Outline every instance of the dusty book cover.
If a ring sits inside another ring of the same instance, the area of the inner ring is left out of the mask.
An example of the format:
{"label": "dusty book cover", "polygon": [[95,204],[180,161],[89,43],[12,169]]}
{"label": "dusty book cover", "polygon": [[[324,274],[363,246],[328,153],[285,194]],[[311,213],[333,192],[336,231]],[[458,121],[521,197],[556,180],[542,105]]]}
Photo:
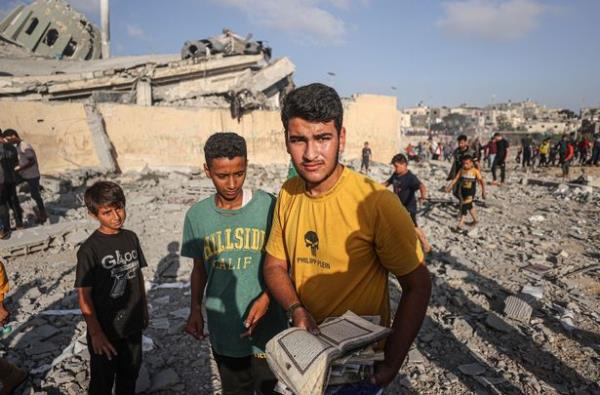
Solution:
{"label": "dusty book cover", "polygon": [[307,395],[320,394],[324,391],[332,362],[337,358],[349,352],[379,341],[390,333],[390,329],[374,324],[349,311],[340,317],[328,320],[319,326],[320,334],[314,335],[302,329],[292,328],[282,332],[276,336],[267,343],[267,359],[272,370],[279,380],[285,383],[292,392],[299,395]]}

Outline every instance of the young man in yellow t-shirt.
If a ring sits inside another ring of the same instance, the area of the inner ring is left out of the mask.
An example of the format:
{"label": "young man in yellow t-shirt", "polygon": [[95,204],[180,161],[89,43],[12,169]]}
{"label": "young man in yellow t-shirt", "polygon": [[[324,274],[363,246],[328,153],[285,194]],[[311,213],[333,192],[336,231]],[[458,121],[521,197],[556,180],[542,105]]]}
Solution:
{"label": "young man in yellow t-shirt", "polygon": [[377,369],[372,381],[375,385],[386,386],[394,379],[422,323],[427,307],[431,290],[431,280],[427,269],[423,263],[423,254],[410,217],[397,196],[378,183],[339,164],[339,156],[345,144],[346,132],[343,126],[343,109],[341,101],[334,89],[321,84],[312,84],[294,90],[286,96],[281,115],[285,133],[286,146],[299,176],[288,180],[283,186],[276,205],[271,233],[266,247],[267,257],[264,266],[265,281],[272,295],[287,311],[293,325],[314,332],[318,332],[317,324],[328,317],[341,315],[348,310],[360,315],[379,315],[383,324],[390,324],[389,298],[387,283],[390,271],[396,276],[403,290],[402,299],[394,316],[392,332],[385,345],[385,360]]}

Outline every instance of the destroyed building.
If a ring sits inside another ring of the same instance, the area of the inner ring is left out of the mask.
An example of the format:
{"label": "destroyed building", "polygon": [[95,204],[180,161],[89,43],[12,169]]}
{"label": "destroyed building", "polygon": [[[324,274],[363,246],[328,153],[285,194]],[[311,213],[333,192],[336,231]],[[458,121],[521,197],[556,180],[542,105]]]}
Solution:
{"label": "destroyed building", "polygon": [[101,47],[100,30],[96,27],[83,15],[72,9],[70,5],[62,0],[37,0],[29,5],[19,5],[0,22],[0,38],[18,45],[28,50],[33,54],[51,58],[84,60],[99,59],[101,55]]}
{"label": "destroyed building", "polygon": [[[178,54],[130,56],[87,60],[50,58],[35,55],[12,40],[0,39],[0,129],[13,128],[36,147],[42,170],[48,174],[56,174],[66,170],[94,168],[104,171],[125,171],[145,168],[182,168],[196,165],[204,142],[209,135],[217,131],[235,131],[249,142],[249,153],[254,163],[286,163],[290,160],[284,146],[279,110],[280,99],[294,87],[293,77],[296,67],[288,57],[275,57],[265,42],[224,29],[221,34],[194,37],[184,43]],[[373,153],[376,160],[387,160],[400,148],[399,113],[395,96],[357,95],[344,101],[346,124],[352,131],[346,143],[345,153],[349,158],[359,154],[365,140],[379,148]],[[38,0],[31,5],[48,7],[63,0]],[[6,19],[14,20],[25,8],[17,7]]]}

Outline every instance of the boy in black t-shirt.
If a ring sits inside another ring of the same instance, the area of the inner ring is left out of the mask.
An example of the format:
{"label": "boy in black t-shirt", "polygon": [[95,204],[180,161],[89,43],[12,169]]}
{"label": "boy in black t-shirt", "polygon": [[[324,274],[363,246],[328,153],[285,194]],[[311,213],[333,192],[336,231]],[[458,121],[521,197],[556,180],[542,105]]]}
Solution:
{"label": "boy in black t-shirt", "polygon": [[118,185],[112,182],[99,181],[85,191],[84,199],[90,215],[97,219],[100,226],[81,246],[77,253],[77,267],[75,285],[78,290],[79,304],[87,325],[87,341],[90,354],[90,375],[89,394],[111,394],[114,383],[116,395],[127,394],[135,394],[135,386],[142,359],[142,330],[148,326],[147,302],[141,268],[147,266],[139,241],[135,233],[122,228],[126,218],[124,193]]}
{"label": "boy in black t-shirt", "polygon": [[416,218],[417,208],[417,202],[415,198],[415,194],[418,190],[420,193],[419,201],[422,205],[426,198],[427,192],[426,186],[418,179],[418,177],[408,170],[408,161],[405,155],[401,154],[397,154],[392,159],[391,163],[394,167],[394,172],[388,180],[383,183],[386,187],[393,185],[393,190],[409,213],[415,226],[415,230],[420,241],[424,252],[427,253],[431,251],[431,246],[428,242],[424,232],[418,227]]}

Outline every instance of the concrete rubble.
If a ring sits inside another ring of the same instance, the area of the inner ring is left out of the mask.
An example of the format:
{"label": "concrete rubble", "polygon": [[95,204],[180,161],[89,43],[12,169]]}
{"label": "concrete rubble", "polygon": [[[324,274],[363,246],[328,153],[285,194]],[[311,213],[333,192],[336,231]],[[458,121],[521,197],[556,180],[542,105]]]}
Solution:
{"label": "concrete rubble", "polygon": [[27,6],[17,6],[0,23],[0,101],[77,101],[89,104],[102,103],[135,104],[145,106],[181,106],[230,108],[232,118],[240,119],[243,114],[256,109],[278,108],[281,95],[292,89],[295,66],[288,58],[271,59],[272,51],[260,41],[251,41],[251,35],[242,37],[227,29],[217,36],[185,42],[181,55],[160,55],[121,57],[102,59],[100,30],[63,0],[37,0]]}
{"label": "concrete rubble", "polygon": [[[433,295],[426,320],[399,376],[385,393],[408,393],[583,394],[600,392],[600,324],[599,249],[600,191],[594,188],[586,202],[573,198],[579,193],[572,189],[557,194],[555,185],[518,184],[518,174],[509,173],[509,183],[503,188],[490,187],[490,205],[477,205],[481,219],[476,236],[463,235],[450,231],[456,220],[456,208],[449,195],[438,191],[446,182],[447,164],[433,162],[410,166],[430,189],[430,199],[420,210],[420,221],[435,250],[426,260],[433,277]],[[77,298],[73,289],[76,247],[94,227],[80,201],[84,187],[101,178],[114,179],[124,187],[128,201],[127,226],[139,234],[149,265],[144,271],[149,297],[151,321],[146,333],[144,364],[138,383],[140,393],[219,393],[220,383],[207,341],[198,342],[182,332],[189,309],[191,260],[178,257],[183,218],[190,204],[213,193],[213,186],[199,169],[164,172],[147,170],[107,176],[91,171],[71,172],[57,178],[48,178],[43,181],[52,224],[27,229],[0,244],[13,283],[8,305],[14,311],[13,332],[1,340],[0,354],[33,371],[22,394],[49,392],[79,394],[87,388],[88,351],[85,342],[85,325],[78,311]],[[265,167],[251,165],[246,186],[276,193],[287,175],[287,166],[276,165]],[[382,182],[391,172],[387,165],[375,164],[370,176]],[[390,280],[390,293],[395,306],[401,293],[396,279]],[[25,199],[25,212],[31,212],[33,204]],[[535,265],[547,268],[543,272],[527,269]],[[544,217],[543,221],[529,220],[534,216]],[[347,163],[358,168],[359,161]]]}

